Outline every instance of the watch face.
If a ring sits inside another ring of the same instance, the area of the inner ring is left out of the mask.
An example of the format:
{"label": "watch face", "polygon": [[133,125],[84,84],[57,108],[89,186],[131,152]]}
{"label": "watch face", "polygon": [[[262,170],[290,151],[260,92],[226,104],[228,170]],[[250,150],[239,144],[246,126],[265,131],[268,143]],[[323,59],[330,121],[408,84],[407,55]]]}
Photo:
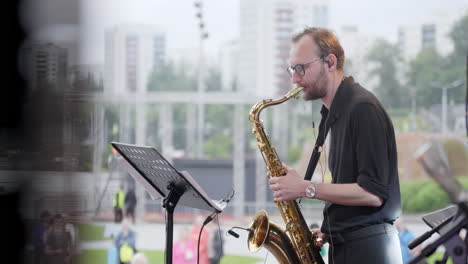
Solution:
{"label": "watch face", "polygon": [[306,188],[306,196],[309,198],[313,198],[315,194],[315,188],[312,184],[310,185]]}

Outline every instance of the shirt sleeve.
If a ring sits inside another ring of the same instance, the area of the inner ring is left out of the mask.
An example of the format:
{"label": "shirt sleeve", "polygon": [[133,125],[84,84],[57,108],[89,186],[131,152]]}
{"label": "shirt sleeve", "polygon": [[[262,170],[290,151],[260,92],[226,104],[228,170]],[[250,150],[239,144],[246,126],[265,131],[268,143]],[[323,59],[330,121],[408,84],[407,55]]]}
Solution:
{"label": "shirt sleeve", "polygon": [[361,103],[356,105],[351,114],[351,130],[353,146],[355,152],[358,172],[357,180],[357,184],[366,190],[378,196],[384,200],[388,199],[389,189],[389,164],[388,135],[386,119],[380,108],[370,103]]}

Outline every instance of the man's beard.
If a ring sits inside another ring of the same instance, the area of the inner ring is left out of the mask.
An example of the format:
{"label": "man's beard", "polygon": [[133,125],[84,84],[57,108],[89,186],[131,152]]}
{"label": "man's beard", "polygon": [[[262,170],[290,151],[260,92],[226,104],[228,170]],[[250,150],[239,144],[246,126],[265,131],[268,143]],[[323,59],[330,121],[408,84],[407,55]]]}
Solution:
{"label": "man's beard", "polygon": [[304,100],[314,100],[322,98],[326,95],[327,91],[328,80],[326,74],[325,75],[322,67],[318,79],[308,85],[307,86],[307,90],[305,94],[304,95]]}

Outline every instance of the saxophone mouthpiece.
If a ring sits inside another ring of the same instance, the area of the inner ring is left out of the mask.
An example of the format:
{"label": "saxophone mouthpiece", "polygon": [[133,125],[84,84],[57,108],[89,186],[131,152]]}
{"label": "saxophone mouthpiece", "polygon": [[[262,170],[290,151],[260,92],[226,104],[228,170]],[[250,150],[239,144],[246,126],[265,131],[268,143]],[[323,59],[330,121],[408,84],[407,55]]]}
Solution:
{"label": "saxophone mouthpiece", "polygon": [[290,98],[296,98],[296,99],[298,98],[301,91],[303,91],[303,87],[297,87],[293,89],[286,94],[285,97],[289,99]]}

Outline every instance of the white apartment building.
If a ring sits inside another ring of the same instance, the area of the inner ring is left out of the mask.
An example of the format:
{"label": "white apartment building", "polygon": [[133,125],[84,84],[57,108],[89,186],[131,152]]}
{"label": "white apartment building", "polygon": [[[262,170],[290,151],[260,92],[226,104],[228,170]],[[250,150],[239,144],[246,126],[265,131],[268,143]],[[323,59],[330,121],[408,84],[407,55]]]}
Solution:
{"label": "white apartment building", "polygon": [[237,40],[234,40],[224,44],[220,49],[219,60],[219,64],[221,76],[221,83],[222,85],[221,90],[231,92],[235,89],[239,89],[238,84],[239,53],[239,44]]}
{"label": "white apartment building", "polygon": [[151,26],[145,25],[128,25],[126,26],[117,26],[112,29],[107,31],[105,37],[105,73],[104,90],[111,93],[146,92],[148,83],[151,72],[165,61],[166,46],[165,33]]}
{"label": "white apartment building", "polygon": [[290,78],[286,71],[291,43],[291,38],[295,32],[299,31],[306,26],[328,27],[329,9],[328,0],[260,0],[256,1],[240,0],[240,31],[238,65],[238,86],[240,91],[254,92],[257,96],[270,97],[282,94],[291,88]]}

